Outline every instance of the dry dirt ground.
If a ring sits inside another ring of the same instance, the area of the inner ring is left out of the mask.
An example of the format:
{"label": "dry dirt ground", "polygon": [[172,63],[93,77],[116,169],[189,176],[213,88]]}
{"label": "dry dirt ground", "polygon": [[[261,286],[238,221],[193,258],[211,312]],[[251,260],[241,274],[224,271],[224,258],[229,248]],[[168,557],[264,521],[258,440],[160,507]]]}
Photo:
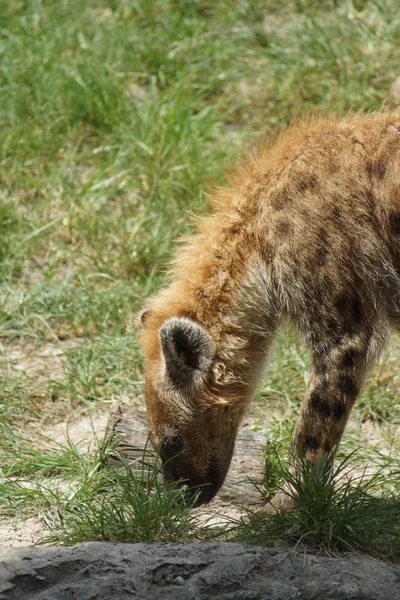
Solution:
{"label": "dry dirt ground", "polygon": [[[43,434],[48,437],[47,443],[51,446],[52,441],[61,444],[67,444],[67,438],[83,450],[93,446],[96,443],[95,438],[102,439],[105,433],[109,417],[109,413],[104,411],[93,415],[84,417],[74,422],[62,422],[52,425],[48,425],[43,428]],[[36,544],[39,540],[49,532],[39,518],[32,517],[27,520],[12,519],[7,523],[0,523],[0,547],[22,547]]]}

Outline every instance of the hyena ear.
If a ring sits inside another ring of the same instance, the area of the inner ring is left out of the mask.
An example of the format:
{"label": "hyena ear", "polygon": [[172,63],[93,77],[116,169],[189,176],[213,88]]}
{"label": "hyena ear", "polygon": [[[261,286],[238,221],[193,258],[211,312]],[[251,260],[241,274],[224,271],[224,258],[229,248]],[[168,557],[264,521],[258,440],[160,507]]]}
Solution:
{"label": "hyena ear", "polygon": [[163,323],[159,332],[162,350],[165,362],[166,370],[168,376],[177,387],[186,387],[201,381],[201,380],[209,371],[212,363],[213,355],[213,350],[212,343],[210,338],[203,328],[188,318],[170,318]]}

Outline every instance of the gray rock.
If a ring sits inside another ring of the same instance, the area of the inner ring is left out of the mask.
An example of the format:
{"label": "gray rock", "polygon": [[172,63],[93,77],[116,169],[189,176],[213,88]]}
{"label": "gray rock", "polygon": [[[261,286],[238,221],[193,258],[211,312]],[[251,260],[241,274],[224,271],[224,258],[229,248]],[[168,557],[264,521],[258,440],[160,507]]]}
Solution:
{"label": "gray rock", "polygon": [[267,548],[231,543],[206,542],[185,544],[124,544],[92,543],[80,544],[73,547],[7,548],[0,549],[0,600],[165,600],[170,598],[176,600],[290,600],[400,600],[400,568],[366,557],[349,554],[334,558],[321,555],[306,555],[286,549]]}

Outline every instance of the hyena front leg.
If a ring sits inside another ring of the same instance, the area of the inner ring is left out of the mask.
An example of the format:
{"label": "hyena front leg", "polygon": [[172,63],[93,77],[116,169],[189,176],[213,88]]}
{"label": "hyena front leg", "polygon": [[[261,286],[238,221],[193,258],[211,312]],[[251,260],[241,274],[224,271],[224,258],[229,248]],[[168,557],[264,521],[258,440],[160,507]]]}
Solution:
{"label": "hyena front leg", "polygon": [[308,462],[315,463],[317,458],[331,453],[332,458],[340,442],[352,408],[359,392],[363,381],[369,360],[368,354],[369,342],[359,337],[352,337],[337,344],[322,352],[314,351],[313,355],[311,377],[307,392],[296,427],[292,447],[292,453],[299,455]]}
{"label": "hyena front leg", "polygon": [[[319,457],[330,455],[330,467],[342,436],[351,411],[362,384],[368,364],[372,360],[369,351],[371,341],[358,337],[351,337],[346,340],[342,340],[340,344],[332,344],[326,351],[313,351],[311,376],[307,392],[295,430],[289,457],[290,470],[294,472],[300,458],[312,464],[316,462]],[[290,488],[286,484],[282,490],[272,498],[271,503],[274,510],[280,507],[292,508],[295,504]]]}

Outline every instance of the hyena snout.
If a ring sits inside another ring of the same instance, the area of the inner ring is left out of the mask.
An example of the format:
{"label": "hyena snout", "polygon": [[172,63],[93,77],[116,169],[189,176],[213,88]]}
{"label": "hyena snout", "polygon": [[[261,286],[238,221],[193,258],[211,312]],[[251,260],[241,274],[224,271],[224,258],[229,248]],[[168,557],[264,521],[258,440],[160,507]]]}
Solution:
{"label": "hyena snout", "polygon": [[172,483],[187,486],[189,495],[196,495],[195,507],[207,503],[211,501],[217,493],[224,481],[229,465],[230,460],[226,457],[222,462],[217,452],[211,453],[206,457],[204,450],[198,455],[190,457],[190,452],[183,449],[183,443],[178,437],[173,444],[167,439],[164,442],[159,450],[162,459],[163,467],[163,473],[166,483]]}
{"label": "hyena snout", "polygon": [[197,506],[210,502],[218,492],[224,480],[226,472],[222,474],[216,460],[212,459],[209,464],[205,473],[199,473],[194,469],[192,465],[176,457],[170,460],[163,465],[163,472],[166,483],[172,482],[187,486],[189,495],[198,495],[194,505]]}

